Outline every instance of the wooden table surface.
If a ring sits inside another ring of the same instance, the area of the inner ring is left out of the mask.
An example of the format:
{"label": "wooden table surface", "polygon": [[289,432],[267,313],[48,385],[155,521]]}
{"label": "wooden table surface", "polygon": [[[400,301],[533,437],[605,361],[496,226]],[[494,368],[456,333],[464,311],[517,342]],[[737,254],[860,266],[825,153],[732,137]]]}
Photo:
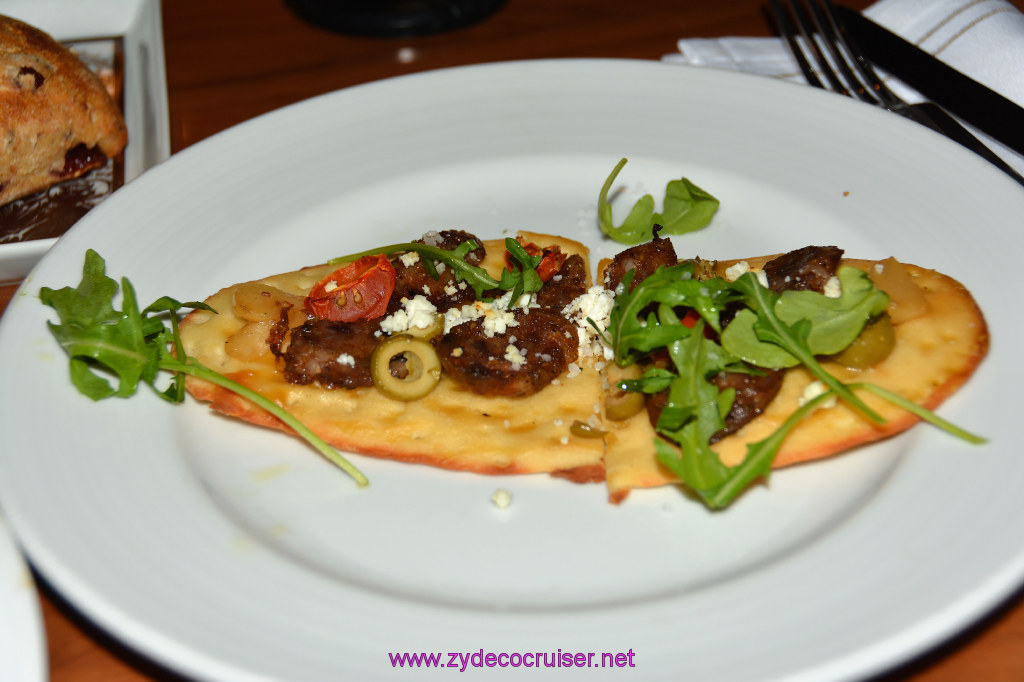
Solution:
{"label": "wooden table surface", "polygon": [[[391,76],[472,63],[538,58],[598,57],[656,59],[674,50],[677,38],[771,34],[760,0],[511,0],[484,24],[429,37],[381,39],[350,37],[314,28],[294,16],[281,0],[163,0],[163,15],[172,145],[174,153],[230,126],[271,110],[328,91]],[[882,677],[885,682],[951,682],[955,681],[1018,682],[1024,679],[1024,594],[1019,594],[954,640]],[[144,680],[181,680],[94,626],[39,577],[52,682],[136,682]],[[0,287],[0,310],[7,306],[15,287]],[[846,3],[861,9],[869,3],[853,0]],[[1014,5],[1024,10],[1024,0],[1015,0]]]}

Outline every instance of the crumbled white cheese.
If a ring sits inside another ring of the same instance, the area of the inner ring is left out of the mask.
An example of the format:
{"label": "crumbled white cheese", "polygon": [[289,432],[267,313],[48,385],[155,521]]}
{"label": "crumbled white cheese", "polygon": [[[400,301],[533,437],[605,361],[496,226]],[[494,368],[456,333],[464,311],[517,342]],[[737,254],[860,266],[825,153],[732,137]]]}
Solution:
{"label": "crumbled white cheese", "polygon": [[492,494],[491,498],[492,502],[500,509],[506,509],[511,505],[512,499],[511,493],[505,489],[498,489]]}
{"label": "crumbled white cheese", "polygon": [[[799,399],[799,405],[803,406],[815,398],[827,392],[827,387],[820,381],[816,380],[808,384],[804,389]],[[822,408],[829,408],[834,406],[837,401],[836,396],[832,396],[822,404]]]}
{"label": "crumbled white cheese", "polygon": [[725,279],[728,281],[734,281],[744,274],[750,271],[750,267],[748,261],[741,261],[726,269],[725,274]]}
{"label": "crumbled white cheese", "polygon": [[338,284],[332,280],[327,282],[324,286],[324,292],[329,293],[337,289],[338,289]]}
{"label": "crumbled white cheese", "polygon": [[431,246],[439,247],[442,242],[442,238],[439,232],[435,231],[429,231],[424,234],[422,240],[424,244]]}
{"label": "crumbled white cheese", "polygon": [[604,342],[603,338],[610,322],[610,315],[614,302],[614,292],[601,286],[593,286],[562,309],[562,315],[576,324],[579,344],[579,354],[581,358],[591,356],[600,357],[607,361],[614,359],[614,350]]}
{"label": "crumbled white cheese", "polygon": [[[511,291],[504,296],[492,302],[478,301],[458,307],[450,308],[444,315],[444,333],[448,333],[453,328],[461,324],[479,319],[484,319],[482,323],[485,336],[491,338],[497,335],[505,334],[508,328],[519,326],[509,305]],[[526,302],[528,306],[530,298],[527,294]]]}
{"label": "crumbled white cheese", "polygon": [[407,267],[411,267],[420,261],[420,257],[418,253],[414,251],[410,251],[403,254],[399,257],[400,262]]}
{"label": "crumbled white cheese", "polygon": [[879,262],[880,263],[875,263],[873,267],[875,273],[877,274],[881,274],[883,273],[885,268],[883,263]]}
{"label": "crumbled white cheese", "polygon": [[580,366],[574,362],[569,363],[567,370],[567,375],[569,378],[573,378],[581,374],[582,370]]}
{"label": "crumbled white cheese", "polygon": [[519,370],[527,361],[521,350],[512,344],[508,344],[505,350],[504,359],[512,363],[512,370]]}
{"label": "crumbled white cheese", "polygon": [[826,297],[835,299],[842,297],[842,289],[840,280],[835,276],[831,276],[824,286],[823,293]]}
{"label": "crumbled white cheese", "polygon": [[336,358],[336,362],[340,365],[352,367],[356,366],[355,365],[355,357],[347,353],[342,353]]}
{"label": "crumbled white cheese", "polygon": [[483,322],[483,327],[485,336],[490,337],[497,335],[505,334],[509,327],[519,326],[515,319],[514,314],[510,311],[494,311],[494,314],[485,314]]}
{"label": "crumbled white cheese", "polygon": [[746,261],[741,261],[726,269],[724,275],[726,280],[731,282],[735,281],[748,272],[754,272],[755,276],[762,287],[768,288],[768,278],[766,273],[762,270],[753,271],[748,262]]}
{"label": "crumbled white cheese", "polygon": [[464,351],[461,347],[457,347],[452,349],[450,355],[457,358],[462,356],[464,352]]}
{"label": "crumbled white cheese", "polygon": [[417,295],[411,299],[406,298],[402,299],[403,308],[386,317],[381,321],[380,326],[383,331],[392,334],[402,333],[414,328],[419,329],[427,329],[433,324],[437,313],[436,307],[425,297],[421,295]]}

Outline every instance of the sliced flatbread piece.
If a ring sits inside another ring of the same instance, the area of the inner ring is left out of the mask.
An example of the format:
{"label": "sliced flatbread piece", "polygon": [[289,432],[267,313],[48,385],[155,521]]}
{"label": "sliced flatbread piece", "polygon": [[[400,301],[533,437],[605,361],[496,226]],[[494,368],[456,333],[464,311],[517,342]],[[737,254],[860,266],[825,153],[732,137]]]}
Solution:
{"label": "sliced flatbread piece", "polygon": [[[896,343],[888,358],[867,370],[852,370],[834,363],[823,363],[824,368],[844,382],[874,383],[931,410],[937,407],[969,378],[988,351],[989,337],[986,321],[970,293],[957,281],[938,272],[889,260],[884,262],[844,259],[842,263],[863,269],[891,296],[889,311],[894,320]],[[879,398],[862,392],[859,396],[887,421],[878,425],[842,402],[814,411],[789,434],[777,454],[774,467],[782,467],[832,456],[862,445],[900,433],[919,421],[915,416]],[[610,500],[620,503],[633,488],[646,488],[678,483],[677,478],[657,461],[653,445],[656,435],[645,411],[622,423],[610,422],[606,462],[607,482]],[[725,464],[732,467],[744,460],[747,445],[768,437],[797,409],[813,377],[802,367],[788,370],[779,394],[761,415],[713,446]],[[752,270],[759,270],[770,257],[746,259]],[[724,274],[726,268],[740,261],[718,262],[715,274]],[[895,279],[900,289],[887,286]]]}
{"label": "sliced flatbread piece", "polygon": [[[194,311],[182,322],[181,333],[187,355],[274,400],[328,442],[341,450],[450,469],[488,474],[518,474],[547,472],[581,482],[604,480],[603,440],[573,435],[572,425],[600,412],[602,378],[591,363],[580,362],[580,371],[569,371],[536,394],[525,398],[487,397],[462,389],[446,375],[427,397],[407,402],[394,400],[373,387],[354,389],[326,389],[316,385],[291,385],[284,378],[266,342],[268,325],[250,324],[234,313],[241,284],[223,290],[205,301],[219,313]],[[204,381],[188,378],[188,392],[217,411],[256,424],[286,430],[282,423],[239,396]],[[259,284],[290,294],[298,305],[318,281],[334,270],[334,266],[318,266],[259,280]],[[523,233],[524,240],[546,244],[557,243],[566,254],[587,257],[587,249],[578,242]],[[504,241],[490,240],[485,243],[489,255],[483,266],[496,276],[503,266]]]}

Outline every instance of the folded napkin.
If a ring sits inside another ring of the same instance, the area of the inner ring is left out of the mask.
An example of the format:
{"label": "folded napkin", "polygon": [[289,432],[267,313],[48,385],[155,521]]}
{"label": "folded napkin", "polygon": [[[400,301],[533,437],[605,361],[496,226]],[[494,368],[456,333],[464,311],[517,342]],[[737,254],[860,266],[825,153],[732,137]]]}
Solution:
{"label": "folded napkin", "polygon": [[[1024,107],[1024,14],[1004,0],[881,0],[864,11],[865,15],[941,59],[946,63]],[[788,48],[777,38],[724,37],[715,39],[683,39],[678,42],[679,53],[664,56],[664,61],[700,66],[743,71],[796,82],[806,82]],[[977,135],[1020,172],[1024,173],[1024,158],[973,129]],[[909,102],[921,101],[921,94],[887,74],[884,79],[894,92]]]}

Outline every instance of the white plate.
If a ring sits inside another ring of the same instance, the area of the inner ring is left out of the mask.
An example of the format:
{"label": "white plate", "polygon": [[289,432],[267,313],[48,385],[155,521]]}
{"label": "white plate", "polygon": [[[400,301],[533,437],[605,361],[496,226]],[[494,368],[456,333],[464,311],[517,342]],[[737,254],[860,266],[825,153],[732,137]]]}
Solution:
{"label": "white plate", "polygon": [[47,665],[45,639],[35,585],[31,574],[10,534],[4,517],[0,513],[0,679],[30,682],[43,682],[46,678]]}
{"label": "white plate", "polygon": [[[1008,594],[1024,577],[1024,504],[1024,461],[1016,450],[1019,316],[1004,314],[1009,289],[996,279],[1016,272],[1024,192],[986,163],[918,125],[834,95],[755,77],[646,62],[576,60],[501,64],[436,72],[356,87],[271,113],[190,148],[133,182],[82,220],[35,269],[0,325],[0,369],[7,394],[1,414],[0,493],[34,565],[77,607],[126,642],[178,671],[209,680],[405,679],[410,671],[393,669],[388,654],[424,652],[503,653],[633,653],[634,672],[646,680],[847,680],[884,669],[956,632]],[[600,256],[616,249],[599,239],[594,219],[598,189],[620,156],[631,158],[620,179],[630,195],[684,174],[723,200],[712,228],[676,241],[680,253],[721,259],[769,253],[814,243],[839,243],[851,257],[896,257],[954,274],[973,290],[992,318],[993,354],[967,386],[943,407],[942,414],[993,439],[986,447],[971,447],[925,426],[856,455],[780,472],[724,513],[710,513],[670,488],[636,493],[618,508],[606,504],[603,486],[580,486],[546,477],[486,478],[354,457],[373,483],[364,491],[292,438],[213,416],[192,402],[174,408],[145,393],[127,401],[91,402],[73,392],[61,352],[48,335],[37,289],[76,284],[87,247],[105,255],[111,275],[130,277],[144,303],[166,294],[190,301],[223,286],[454,225],[488,238],[522,227],[585,239]],[[465,674],[543,676],[525,658],[514,668],[469,667]],[[514,504],[502,512],[489,499],[499,485],[512,490]],[[578,670],[589,679],[621,679],[622,668]]]}
{"label": "white plate", "polygon": [[[129,134],[129,143],[124,152],[124,183],[130,181],[147,169],[168,158],[170,154],[169,122],[162,28],[159,0],[77,0],[71,3],[61,0],[0,0],[0,13],[29,23],[45,31],[60,41],[70,41],[118,37],[123,37],[124,61],[123,99],[125,120]],[[55,238],[0,244],[0,282],[18,281],[23,278],[55,242]]]}

